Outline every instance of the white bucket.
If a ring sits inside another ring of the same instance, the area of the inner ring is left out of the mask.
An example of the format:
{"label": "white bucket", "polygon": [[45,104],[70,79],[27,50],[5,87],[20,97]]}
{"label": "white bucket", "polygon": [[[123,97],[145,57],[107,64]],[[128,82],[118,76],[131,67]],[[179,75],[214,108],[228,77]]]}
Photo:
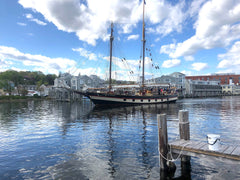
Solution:
{"label": "white bucket", "polygon": [[209,146],[209,150],[211,150],[215,151],[219,150],[220,146],[220,135],[214,134],[208,134],[207,137]]}

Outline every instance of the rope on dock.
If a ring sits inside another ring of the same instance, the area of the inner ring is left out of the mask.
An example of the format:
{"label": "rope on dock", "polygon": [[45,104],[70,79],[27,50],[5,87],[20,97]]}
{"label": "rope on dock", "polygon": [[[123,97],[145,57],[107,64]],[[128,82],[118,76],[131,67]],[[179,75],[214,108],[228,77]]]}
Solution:
{"label": "rope on dock", "polygon": [[186,148],[184,147],[190,144],[188,143],[186,143],[182,148],[179,154],[178,153],[178,157],[175,159],[174,160],[172,153],[173,155],[171,148],[172,150],[171,145],[170,143],[169,148],[169,152],[168,153],[170,156],[171,159],[168,158],[169,156],[165,157],[162,155],[160,151],[159,152],[160,156],[164,159],[169,162],[174,162],[178,160],[181,156],[184,148]]}

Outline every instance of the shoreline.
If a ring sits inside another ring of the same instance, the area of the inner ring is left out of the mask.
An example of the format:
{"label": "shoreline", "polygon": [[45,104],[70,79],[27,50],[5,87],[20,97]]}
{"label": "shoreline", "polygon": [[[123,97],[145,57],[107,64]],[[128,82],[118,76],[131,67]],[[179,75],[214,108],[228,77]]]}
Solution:
{"label": "shoreline", "polygon": [[40,97],[36,97],[20,96],[0,96],[0,103],[3,102],[21,102],[33,100],[50,100],[50,98],[42,97],[38,96]]}
{"label": "shoreline", "polygon": [[[21,96],[0,96],[0,103],[5,102],[21,102],[35,100],[47,100],[60,101],[52,98],[37,96],[37,97]],[[217,97],[234,96],[240,96],[240,95],[222,95],[218,96],[202,96],[204,97],[196,96],[179,96],[178,98],[179,100],[184,99],[192,99],[190,98],[197,99],[201,98],[205,99],[206,98]]]}

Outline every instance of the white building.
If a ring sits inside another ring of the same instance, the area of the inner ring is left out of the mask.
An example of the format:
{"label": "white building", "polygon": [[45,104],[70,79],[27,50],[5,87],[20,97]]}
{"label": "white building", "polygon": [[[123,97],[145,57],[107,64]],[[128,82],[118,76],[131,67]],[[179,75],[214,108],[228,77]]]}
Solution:
{"label": "white building", "polygon": [[235,85],[232,83],[228,84],[230,85],[222,85],[222,93],[226,95],[240,95],[240,86],[239,85]]}
{"label": "white building", "polygon": [[186,89],[186,93],[185,95],[189,97],[201,97],[214,96],[218,96],[222,94],[222,88],[220,84],[220,81],[212,81],[194,80],[189,79],[185,81],[186,83],[185,85]]}

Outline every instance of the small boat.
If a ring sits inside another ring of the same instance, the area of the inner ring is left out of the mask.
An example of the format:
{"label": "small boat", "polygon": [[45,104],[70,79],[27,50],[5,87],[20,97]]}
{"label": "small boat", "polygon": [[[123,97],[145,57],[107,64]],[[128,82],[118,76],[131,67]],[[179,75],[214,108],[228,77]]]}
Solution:
{"label": "small boat", "polygon": [[113,23],[111,24],[110,47],[110,55],[109,78],[109,85],[107,89],[99,89],[89,90],[82,94],[86,96],[96,105],[112,105],[116,104],[127,105],[152,104],[165,103],[175,102],[178,98],[178,96],[174,89],[167,87],[164,88],[159,86],[153,85],[146,85],[144,76],[145,52],[145,42],[146,44],[145,35],[145,26],[144,17],[145,1],[143,4],[143,14],[142,37],[142,42],[143,50],[142,59],[143,63],[142,72],[142,83],[137,86],[132,86],[126,87],[128,86],[116,87],[112,86],[112,80],[111,76],[112,68],[112,44],[114,39],[113,34]]}

